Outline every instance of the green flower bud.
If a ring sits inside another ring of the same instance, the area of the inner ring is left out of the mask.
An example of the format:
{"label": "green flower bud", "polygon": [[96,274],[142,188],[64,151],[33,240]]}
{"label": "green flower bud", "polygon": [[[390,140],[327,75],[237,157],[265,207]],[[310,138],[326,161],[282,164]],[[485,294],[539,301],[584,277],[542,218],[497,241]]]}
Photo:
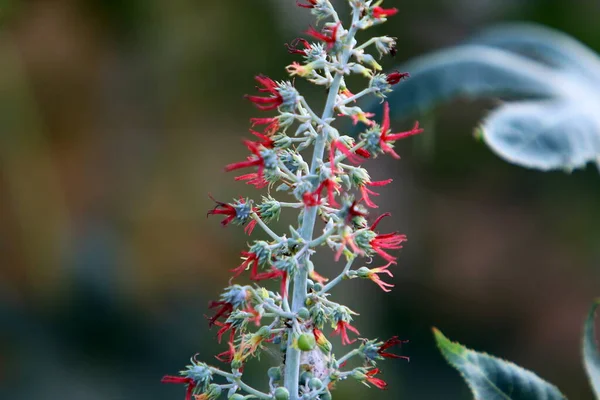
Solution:
{"label": "green flower bud", "polygon": [[205,395],[207,400],[214,400],[221,396],[222,391],[221,386],[217,384],[209,384],[207,391],[203,394]]}
{"label": "green flower bud", "polygon": [[328,390],[323,393],[319,395],[320,400],[332,400],[332,396],[330,392]]}
{"label": "green flower bud", "polygon": [[297,315],[300,319],[304,320],[308,320],[310,317],[310,313],[308,309],[304,307],[303,307],[298,310]]}
{"label": "green flower bud", "polygon": [[268,377],[274,381],[279,381],[282,379],[282,375],[281,368],[279,367],[272,367],[268,369]]}
{"label": "green flower bud", "polygon": [[302,373],[299,378],[299,385],[303,386],[307,384],[313,377],[313,374],[307,371],[306,371]]}
{"label": "green flower bud", "polygon": [[229,397],[228,396],[228,400],[244,400],[245,398],[244,396],[236,393]]}
{"label": "green flower bud", "polygon": [[309,381],[308,385],[310,389],[315,390],[319,390],[323,387],[323,383],[320,379],[316,378],[313,378]]}
{"label": "green flower bud", "polygon": [[277,400],[288,400],[290,396],[289,393],[289,392],[286,388],[282,387],[279,387],[275,390],[274,395],[274,399]]}
{"label": "green flower bud", "polygon": [[304,333],[299,336],[299,337],[297,341],[298,345],[298,348],[302,351],[310,351],[314,349],[316,345],[316,341],[314,335],[311,333]]}

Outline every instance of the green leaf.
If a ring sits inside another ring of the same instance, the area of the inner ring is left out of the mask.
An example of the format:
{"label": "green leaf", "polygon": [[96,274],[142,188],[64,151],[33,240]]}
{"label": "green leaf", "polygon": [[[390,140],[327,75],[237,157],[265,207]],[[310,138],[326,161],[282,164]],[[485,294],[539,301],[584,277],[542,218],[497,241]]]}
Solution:
{"label": "green leaf", "polygon": [[595,338],[595,331],[594,327],[596,310],[600,304],[600,297],[594,303],[589,313],[584,326],[583,349],[584,362],[586,371],[588,375],[597,399],[600,399],[600,353]]}
{"label": "green leaf", "polygon": [[554,386],[546,382],[533,373],[522,368],[513,363],[499,359],[483,353],[479,353],[469,349],[456,342],[452,342],[438,330],[434,328],[434,335],[438,346],[443,355],[450,364],[460,372],[472,391],[476,400],[534,400],[538,399],[549,400],[566,399],[564,395]]}

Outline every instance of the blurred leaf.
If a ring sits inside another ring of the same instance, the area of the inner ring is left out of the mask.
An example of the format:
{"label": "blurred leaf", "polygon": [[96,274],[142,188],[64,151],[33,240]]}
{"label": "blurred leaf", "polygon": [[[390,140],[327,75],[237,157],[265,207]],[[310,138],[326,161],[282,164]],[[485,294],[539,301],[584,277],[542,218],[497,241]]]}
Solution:
{"label": "blurred leaf", "polygon": [[[561,78],[549,67],[516,54],[486,46],[474,45],[464,45],[420,57],[396,69],[410,73],[410,78],[395,86],[393,92],[387,97],[395,117],[404,117],[410,113],[427,111],[445,101],[459,98],[475,99],[492,96],[509,96],[547,98],[559,95],[560,89],[553,84]],[[376,102],[371,108],[376,107]]]}
{"label": "blurred leaf", "polygon": [[448,362],[459,371],[469,386],[476,400],[525,400],[540,399],[549,400],[565,398],[556,387],[546,382],[533,373],[514,364],[488,355],[470,350],[458,343],[452,342],[438,330],[434,328],[435,339],[440,350]]}
{"label": "blurred leaf", "polygon": [[556,30],[541,26],[519,23],[501,25],[488,29],[468,41],[468,43],[494,47],[518,53],[540,61],[556,68],[584,75],[591,79],[600,80],[600,58],[592,50],[565,34]]}
{"label": "blurred leaf", "polygon": [[529,168],[536,168],[541,170],[562,169],[569,171],[575,168],[582,167],[591,160],[597,160],[600,153],[600,118],[591,110],[586,109],[586,105],[563,101],[547,101],[543,102],[520,102],[506,104],[492,112],[481,125],[480,131],[484,140],[493,151],[509,162]]}
{"label": "blurred leaf", "polygon": [[[567,171],[583,167],[590,162],[600,163],[600,118],[597,112],[600,107],[600,97],[597,93],[600,85],[600,60],[596,54],[570,37],[550,29],[526,25],[510,25],[485,32],[468,44],[445,50],[419,58],[400,67],[411,74],[411,79],[395,87],[388,99],[396,117],[404,117],[413,112],[427,110],[445,101],[461,97],[476,99],[488,97],[511,97],[526,98],[530,101],[504,105],[492,112],[478,130],[479,134],[493,151],[508,161],[521,166],[543,170],[562,169]],[[527,53],[529,57],[518,53]]]}
{"label": "blurred leaf", "polygon": [[600,354],[595,337],[595,331],[594,327],[596,310],[600,304],[600,297],[594,303],[589,313],[584,326],[583,352],[585,368],[588,375],[597,399],[600,399]]}

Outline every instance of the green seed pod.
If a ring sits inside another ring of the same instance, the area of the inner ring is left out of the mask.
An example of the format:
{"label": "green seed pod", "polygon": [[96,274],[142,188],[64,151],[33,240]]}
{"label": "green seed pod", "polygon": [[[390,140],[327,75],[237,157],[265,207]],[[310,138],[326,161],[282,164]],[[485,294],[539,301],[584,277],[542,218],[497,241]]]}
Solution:
{"label": "green seed pod", "polygon": [[245,399],[244,396],[241,395],[236,393],[237,394],[234,394],[227,399],[229,400],[243,400]]}
{"label": "green seed pod", "polygon": [[319,395],[320,400],[332,400],[332,396],[330,392],[328,390],[323,393]]}
{"label": "green seed pod", "polygon": [[306,371],[302,373],[299,378],[299,385],[303,386],[307,384],[313,377],[312,373]]}
{"label": "green seed pod", "polygon": [[290,396],[288,391],[286,388],[282,387],[279,387],[275,390],[274,395],[274,399],[277,400],[288,400]]}
{"label": "green seed pod", "polygon": [[309,388],[313,390],[320,390],[323,386],[323,382],[319,379],[315,377],[315,378],[310,379],[309,383],[308,384]]}
{"label": "green seed pod", "polygon": [[298,317],[303,320],[308,320],[310,317],[310,313],[308,309],[304,307],[303,307],[299,309],[297,313]]}
{"label": "green seed pod", "polygon": [[268,369],[268,377],[274,381],[280,381],[282,378],[281,368],[279,367],[272,367]]}
{"label": "green seed pod", "polygon": [[310,351],[314,349],[316,345],[316,341],[314,335],[311,333],[302,333],[298,338],[298,348],[302,351]]}

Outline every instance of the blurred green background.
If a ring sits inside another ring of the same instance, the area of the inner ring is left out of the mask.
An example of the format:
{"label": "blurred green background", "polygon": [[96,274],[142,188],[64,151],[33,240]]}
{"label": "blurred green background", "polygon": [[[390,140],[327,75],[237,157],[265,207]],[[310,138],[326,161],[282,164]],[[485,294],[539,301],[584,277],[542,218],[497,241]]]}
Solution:
{"label": "blurred green background", "polygon": [[[283,80],[284,66],[293,61],[283,46],[313,22],[308,11],[296,8],[294,0],[216,1],[192,0],[4,0],[0,14],[0,398],[69,400],[184,399],[182,387],[159,384],[161,376],[179,371],[193,354],[208,361],[217,353],[215,331],[209,331],[204,317],[208,301],[218,296],[248,239],[238,228],[222,229],[217,220],[204,217],[213,204],[206,194],[225,201],[241,194],[259,195],[221,171],[224,164],[244,158],[241,136],[247,135],[248,118],[259,115],[242,96],[254,89],[253,76],[261,72]],[[419,117],[427,132],[398,146],[402,161],[385,160],[367,164],[375,180],[393,177],[395,183],[381,190],[380,209],[395,214],[381,228],[406,233],[409,239],[396,270],[395,291],[385,295],[373,284],[352,281],[334,293],[361,314],[356,324],[364,335],[385,338],[395,335],[411,340],[402,350],[412,361],[383,364],[390,391],[377,393],[351,381],[340,385],[335,398],[471,399],[458,373],[445,364],[434,345],[430,328],[435,325],[454,340],[516,362],[559,386],[571,399],[592,399],[580,360],[580,327],[592,298],[600,294],[600,189],[598,173],[593,167],[572,174],[531,172],[505,163],[471,137],[473,127],[495,101],[474,103],[460,102],[442,107],[432,116]],[[558,28],[600,51],[600,3],[591,1],[387,0],[384,6],[400,8],[400,13],[376,31],[398,38],[399,55],[382,63],[388,70],[410,57],[457,42],[486,25],[502,21],[534,21]],[[338,267],[327,252],[316,259],[323,275],[333,276]],[[278,361],[264,357],[262,366],[249,380],[265,385],[264,369]],[[298,83],[304,95],[321,104],[323,91]],[[281,230],[295,219],[286,213],[279,225]],[[396,121],[399,131],[413,121]]]}

